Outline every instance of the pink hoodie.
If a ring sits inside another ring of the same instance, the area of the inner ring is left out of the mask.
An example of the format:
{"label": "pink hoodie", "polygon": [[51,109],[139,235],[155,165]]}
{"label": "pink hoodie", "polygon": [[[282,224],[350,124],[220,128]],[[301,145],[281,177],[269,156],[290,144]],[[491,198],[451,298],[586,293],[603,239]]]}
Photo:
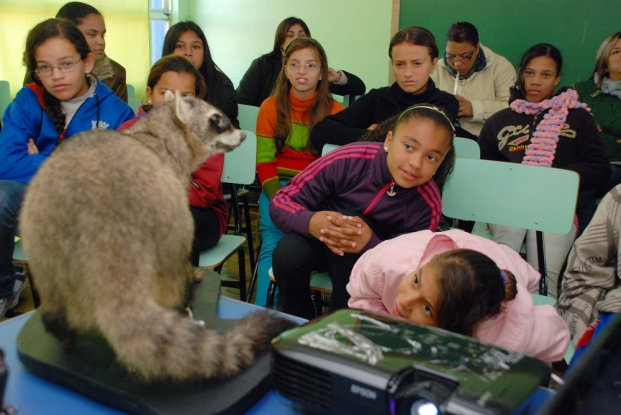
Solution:
{"label": "pink hoodie", "polygon": [[530,293],[537,290],[540,275],[514,251],[507,246],[498,244],[490,240],[458,230],[452,230],[438,233],[423,231],[407,234],[385,241],[365,253],[354,266],[347,289],[351,296],[348,307],[391,314],[398,284],[407,274],[429,262],[433,256],[452,249],[465,248],[480,252],[491,258],[500,268],[511,271],[516,276],[518,293],[515,299],[504,304],[506,312],[483,321],[475,331],[474,337],[504,348],[528,354],[547,362],[561,361],[569,343],[569,329],[553,307],[548,305],[534,306]]}

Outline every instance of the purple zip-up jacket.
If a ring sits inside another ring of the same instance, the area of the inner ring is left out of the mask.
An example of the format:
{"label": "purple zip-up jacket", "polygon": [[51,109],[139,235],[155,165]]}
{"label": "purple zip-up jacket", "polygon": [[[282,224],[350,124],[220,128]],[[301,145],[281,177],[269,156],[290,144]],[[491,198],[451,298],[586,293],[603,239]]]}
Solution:
{"label": "purple zip-up jacket", "polygon": [[269,209],[271,219],[284,232],[295,232],[308,236],[308,228],[312,215],[319,211],[328,210],[340,212],[347,210],[357,212],[369,219],[376,225],[374,234],[361,253],[372,248],[384,240],[390,239],[402,234],[423,230],[435,231],[441,217],[441,197],[438,189],[433,180],[416,187],[407,189],[394,185],[394,196],[389,196],[387,192],[394,182],[387,165],[387,157],[382,143],[353,143],[341,147],[318,159],[297,175],[272,198]]}

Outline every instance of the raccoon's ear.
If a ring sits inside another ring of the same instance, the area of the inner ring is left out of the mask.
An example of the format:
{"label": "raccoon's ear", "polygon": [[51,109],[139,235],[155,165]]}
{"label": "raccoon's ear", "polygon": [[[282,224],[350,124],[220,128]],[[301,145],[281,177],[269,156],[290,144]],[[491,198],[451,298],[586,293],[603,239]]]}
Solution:
{"label": "raccoon's ear", "polygon": [[[175,114],[178,120],[185,125],[189,124],[191,117],[191,105],[183,99],[178,90],[177,90],[174,97],[175,99]],[[165,93],[168,94],[169,90]]]}
{"label": "raccoon's ear", "polygon": [[170,90],[167,90],[166,89],[164,97],[166,103],[166,101],[171,101],[175,98],[175,94]]}

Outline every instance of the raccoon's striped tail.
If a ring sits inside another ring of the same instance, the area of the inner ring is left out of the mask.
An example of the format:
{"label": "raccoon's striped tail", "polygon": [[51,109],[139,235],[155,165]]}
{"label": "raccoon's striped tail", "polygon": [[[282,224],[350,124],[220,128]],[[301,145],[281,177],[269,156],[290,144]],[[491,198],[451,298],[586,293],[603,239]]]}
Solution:
{"label": "raccoon's striped tail", "polygon": [[139,307],[135,304],[127,305],[118,304],[107,317],[104,312],[97,315],[98,324],[103,334],[116,352],[117,358],[129,371],[138,374],[146,380],[169,378],[178,380],[193,379],[212,379],[232,376],[254,363],[257,358],[264,354],[270,349],[271,340],[283,331],[296,326],[294,322],[276,316],[267,312],[261,312],[250,315],[239,321],[225,333],[219,333],[173,310],[162,308],[151,300],[143,299],[144,304]]}

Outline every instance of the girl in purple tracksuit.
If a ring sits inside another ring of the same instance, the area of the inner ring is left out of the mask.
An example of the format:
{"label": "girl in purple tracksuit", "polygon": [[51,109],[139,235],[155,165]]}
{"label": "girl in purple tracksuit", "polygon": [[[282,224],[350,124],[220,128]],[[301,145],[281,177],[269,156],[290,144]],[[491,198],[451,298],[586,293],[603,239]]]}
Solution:
{"label": "girl in purple tracksuit", "polygon": [[451,171],[454,163],[453,130],[452,124],[444,113],[430,104],[419,104],[404,110],[383,143],[355,143],[342,147],[315,161],[273,196],[270,206],[270,215],[273,221],[285,234],[275,249],[273,256],[273,272],[283,299],[282,311],[305,318],[314,318],[316,314],[310,295],[310,276],[313,271],[328,271],[332,282],[331,310],[346,307],[349,296],[345,288],[356,260],[366,251],[383,241],[405,233],[428,229],[435,231],[441,216],[441,199],[438,187],[442,185]]}

